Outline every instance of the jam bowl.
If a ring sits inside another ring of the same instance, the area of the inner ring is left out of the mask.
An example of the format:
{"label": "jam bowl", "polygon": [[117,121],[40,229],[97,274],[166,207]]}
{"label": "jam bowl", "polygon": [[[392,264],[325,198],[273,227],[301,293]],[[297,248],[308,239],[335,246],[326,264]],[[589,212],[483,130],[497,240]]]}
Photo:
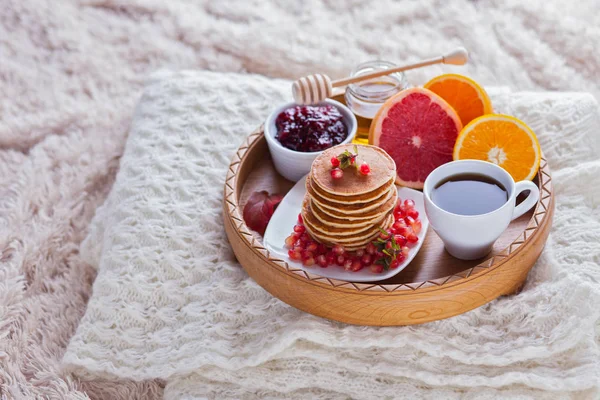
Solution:
{"label": "jam bowl", "polygon": [[[301,106],[293,102],[284,104],[274,109],[265,122],[264,133],[275,168],[280,175],[291,181],[297,182],[310,171],[313,160],[327,148],[340,144],[346,144],[351,142],[356,134],[357,126],[356,118],[349,108],[339,102],[329,99],[312,106]],[[308,134],[310,138],[300,137]]]}

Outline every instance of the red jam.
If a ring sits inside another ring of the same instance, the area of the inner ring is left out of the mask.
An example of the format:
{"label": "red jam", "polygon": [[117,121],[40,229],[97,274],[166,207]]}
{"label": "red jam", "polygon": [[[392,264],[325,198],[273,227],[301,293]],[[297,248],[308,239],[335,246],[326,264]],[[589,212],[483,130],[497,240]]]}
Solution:
{"label": "red jam", "polygon": [[305,152],[318,152],[341,143],[348,137],[348,127],[344,124],[342,115],[336,107],[331,105],[325,105],[313,106],[308,105],[290,107],[279,114],[275,122],[277,130],[276,137],[283,146],[294,151]]}

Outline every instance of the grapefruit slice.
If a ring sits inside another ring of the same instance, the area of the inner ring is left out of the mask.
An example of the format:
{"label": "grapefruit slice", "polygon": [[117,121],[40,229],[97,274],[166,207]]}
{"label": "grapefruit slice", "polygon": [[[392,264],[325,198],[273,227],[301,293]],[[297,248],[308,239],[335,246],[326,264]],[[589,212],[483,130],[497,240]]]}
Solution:
{"label": "grapefruit slice", "polygon": [[439,96],[427,89],[421,88],[412,88],[401,92],[386,101],[375,116],[371,125],[369,137],[369,143],[385,150],[395,161],[397,174],[396,183],[412,188],[421,189],[425,180],[429,173],[442,164],[452,161],[454,147],[458,134],[462,128],[461,119],[452,107]]}

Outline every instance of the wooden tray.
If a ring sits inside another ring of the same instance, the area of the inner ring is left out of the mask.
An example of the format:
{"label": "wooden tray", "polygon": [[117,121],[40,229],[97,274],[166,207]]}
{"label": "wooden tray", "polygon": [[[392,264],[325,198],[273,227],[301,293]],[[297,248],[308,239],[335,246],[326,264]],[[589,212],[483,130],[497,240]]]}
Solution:
{"label": "wooden tray", "polygon": [[224,223],[229,240],[238,259],[250,276],[265,289],[283,301],[297,308],[318,316],[352,324],[384,326],[417,324],[447,318],[476,308],[502,295],[513,294],[521,288],[530,270],[541,253],[550,230],[554,208],[554,199],[549,168],[543,157],[536,181],[540,189],[540,200],[535,208],[513,222],[497,241],[492,252],[486,260],[462,261],[448,255],[434,231],[430,229],[419,253],[409,266],[393,278],[375,283],[355,283],[325,278],[289,267],[285,260],[273,258],[262,245],[262,237],[248,228],[241,217],[246,200],[253,191],[266,190],[271,193],[285,193],[294,185],[275,173],[261,127],[248,137],[234,156],[227,175],[224,191]]}

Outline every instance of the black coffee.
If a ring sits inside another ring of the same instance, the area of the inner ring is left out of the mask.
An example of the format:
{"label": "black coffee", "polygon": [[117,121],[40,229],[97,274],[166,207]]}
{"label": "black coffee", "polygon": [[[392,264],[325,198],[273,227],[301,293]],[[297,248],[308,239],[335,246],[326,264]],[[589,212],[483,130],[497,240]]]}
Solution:
{"label": "black coffee", "polygon": [[508,192],[502,184],[494,179],[483,175],[471,173],[452,175],[436,185],[431,194],[431,199],[437,206],[444,210],[455,214],[466,215],[475,215],[484,214],[496,210],[506,203],[508,199]]}

